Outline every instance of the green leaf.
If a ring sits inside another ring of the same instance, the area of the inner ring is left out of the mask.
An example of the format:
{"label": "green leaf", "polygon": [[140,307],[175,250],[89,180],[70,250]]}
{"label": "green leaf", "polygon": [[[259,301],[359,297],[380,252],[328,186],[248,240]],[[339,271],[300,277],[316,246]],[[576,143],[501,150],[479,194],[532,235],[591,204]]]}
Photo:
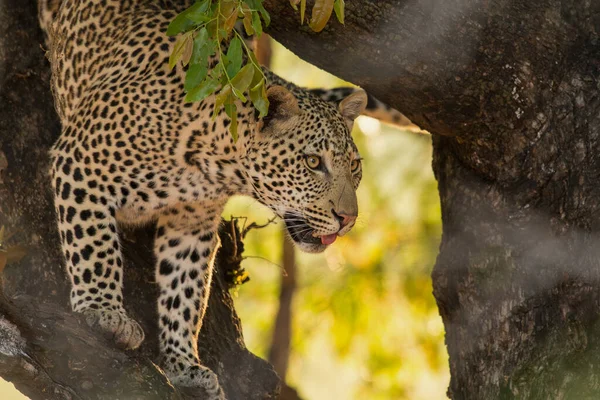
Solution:
{"label": "green leaf", "polygon": [[192,35],[189,35],[184,44],[182,53],[181,58],[182,63],[185,67],[189,63],[193,50],[194,44],[192,39]]}
{"label": "green leaf", "polygon": [[201,84],[206,77],[208,72],[207,66],[203,64],[192,64],[188,69],[186,75],[184,86],[185,91],[188,92],[197,86]]}
{"label": "green leaf", "polygon": [[234,101],[232,100],[225,104],[225,111],[230,119],[230,132],[232,136],[234,143],[236,143],[238,139],[238,134],[237,130],[238,126],[237,121],[237,108]]}
{"label": "green leaf", "polygon": [[247,35],[251,35],[255,34],[255,30],[252,26],[252,15],[253,15],[247,4],[243,3],[242,7],[243,11],[243,24]]}
{"label": "green leaf", "polygon": [[227,86],[224,86],[216,97],[215,102],[212,119],[213,118],[214,120],[217,116],[221,108],[225,102],[227,102],[232,92],[232,89],[230,85],[225,85]]}
{"label": "green leaf", "polygon": [[300,7],[300,12],[301,24],[303,24],[305,18],[306,6],[306,0],[301,0]]}
{"label": "green leaf", "polygon": [[176,17],[169,25],[166,32],[166,36],[175,36],[179,33],[187,31],[193,27],[195,23],[187,18],[185,11],[176,16]]}
{"label": "green leaf", "polygon": [[207,77],[202,83],[188,92],[185,98],[185,102],[191,102],[200,101],[213,94],[220,84],[219,81],[211,77]]}
{"label": "green leaf", "polygon": [[259,11],[265,23],[265,26],[268,26],[270,23],[270,16],[269,14],[264,7],[262,3],[263,0],[246,0],[246,1],[252,9],[257,10]]}
{"label": "green leaf", "polygon": [[221,15],[225,18],[221,19],[222,26],[227,33],[222,37],[227,37],[234,27],[236,22],[238,18],[238,6],[237,2],[228,2],[222,1],[221,10]]}
{"label": "green leaf", "polygon": [[186,33],[177,40],[175,44],[174,49],[169,58],[169,62],[168,64],[170,69],[173,69],[182,56],[188,42],[191,38],[191,35],[188,33]]}
{"label": "green leaf", "polygon": [[246,102],[246,98],[242,95],[249,87],[253,79],[255,72],[255,67],[251,64],[246,64],[236,75],[231,81],[234,90],[234,94],[243,102]]}
{"label": "green leaf", "polygon": [[316,32],[320,32],[324,28],[331,16],[333,9],[334,4],[334,0],[316,0],[312,10],[312,15],[310,20],[309,25],[312,30]]}
{"label": "green leaf", "polygon": [[226,65],[227,74],[230,78],[236,75],[240,70],[243,60],[242,45],[240,40],[237,36],[231,40],[227,53],[227,67]]}
{"label": "green leaf", "polygon": [[269,103],[266,92],[265,82],[263,78],[257,85],[250,89],[250,98],[254,106],[259,112],[259,118],[262,118],[267,115],[268,111]]}
{"label": "green leaf", "polygon": [[[263,74],[259,67],[254,67],[254,74],[250,87],[255,87],[259,84],[261,80],[265,79],[264,78]],[[259,63],[255,64],[258,65],[258,64]]]}
{"label": "green leaf", "polygon": [[262,27],[262,23],[259,15],[258,12],[254,11],[252,13],[252,27],[256,33],[257,37],[261,36],[263,31]]}
{"label": "green leaf", "polygon": [[208,0],[204,0],[195,3],[184,12],[186,17],[190,20],[196,23],[202,23],[207,22],[212,19],[209,10],[210,3]]}
{"label": "green leaf", "polygon": [[215,55],[216,51],[215,42],[209,39],[208,30],[207,32],[206,26],[198,31],[198,33],[194,41],[194,45],[190,61],[191,64],[195,64],[202,63],[207,65],[210,58]]}
{"label": "green leaf", "polygon": [[344,24],[344,19],[345,1],[343,0],[335,0],[334,5],[334,9],[336,16],[338,20],[341,24]]}

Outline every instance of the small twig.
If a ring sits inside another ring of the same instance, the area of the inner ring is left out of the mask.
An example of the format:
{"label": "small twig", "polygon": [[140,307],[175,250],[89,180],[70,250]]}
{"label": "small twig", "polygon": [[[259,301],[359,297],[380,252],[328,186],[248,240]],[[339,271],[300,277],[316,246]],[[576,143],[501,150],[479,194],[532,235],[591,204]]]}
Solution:
{"label": "small twig", "polygon": [[268,259],[264,257],[260,256],[247,256],[243,257],[243,260],[248,259],[259,259],[264,261],[277,267],[282,271],[283,275],[283,276],[287,276],[287,272],[286,272],[284,267],[283,266]]}
{"label": "small twig", "polygon": [[275,216],[270,219],[264,224],[258,224],[255,222],[252,223],[242,231],[242,238],[245,238],[246,235],[250,230],[255,229],[261,229],[266,227],[272,224],[276,221],[277,217]]}

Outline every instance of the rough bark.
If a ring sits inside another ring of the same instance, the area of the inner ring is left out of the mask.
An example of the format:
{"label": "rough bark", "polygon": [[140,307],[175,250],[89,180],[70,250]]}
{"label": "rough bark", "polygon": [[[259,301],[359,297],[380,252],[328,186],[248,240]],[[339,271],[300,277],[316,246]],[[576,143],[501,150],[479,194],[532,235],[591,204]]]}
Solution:
{"label": "rough bark", "polygon": [[305,60],[359,85],[405,114],[414,122],[434,134],[434,171],[439,183],[443,222],[443,236],[438,259],[433,273],[434,292],[446,330],[446,342],[450,358],[451,381],[448,393],[452,399],[518,398],[523,399],[598,398],[600,391],[600,255],[598,248],[600,225],[600,94],[600,2],[591,0],[492,0],[391,0],[346,2],[346,27],[333,21],[318,35],[299,27],[298,17],[285,1],[267,0],[267,8],[275,15],[269,33]]}
{"label": "rough bark", "polygon": [[[271,34],[306,60],[359,85],[406,114],[411,120],[434,134],[434,170],[439,183],[444,229],[440,253],[433,275],[435,294],[446,328],[452,378],[448,394],[454,399],[525,398],[596,398],[600,394],[599,255],[597,248],[600,200],[596,182],[600,174],[599,136],[600,130],[600,3],[593,0],[472,0],[368,0],[347,3],[345,28],[333,21],[318,35],[298,27],[298,17],[286,1],[266,0],[272,16]],[[81,396],[83,388],[63,384],[63,375],[53,375],[64,363],[74,375],[82,372],[75,363],[52,361],[67,347],[42,347],[53,340],[28,341],[42,332],[29,328],[27,321],[50,332],[75,326],[75,322],[44,323],[45,315],[61,317],[66,305],[66,283],[60,267],[51,203],[45,176],[46,151],[58,131],[47,87],[48,68],[37,48],[41,40],[32,3],[13,0],[0,4],[0,75],[2,82],[0,104],[0,147],[9,162],[0,194],[1,223],[21,232],[13,239],[31,247],[25,260],[6,269],[4,291],[8,298],[2,309],[8,319],[0,321],[15,350],[25,348],[27,356],[0,346],[4,366],[10,358],[26,373],[32,365],[44,366],[23,377],[31,384]],[[274,388],[273,374],[240,384],[235,368],[252,363],[234,326],[222,336],[206,334],[221,343],[207,350],[206,364],[216,368],[228,385],[244,386],[250,394]],[[149,232],[134,232],[136,243],[127,244],[128,283],[129,308],[148,330],[153,328],[152,284],[131,274],[147,272],[151,260],[134,254],[143,249],[149,255]],[[119,353],[127,366],[119,376],[139,376],[143,367],[136,363],[156,354],[151,339],[137,355]],[[18,301],[49,305],[50,310],[38,317],[27,316],[26,307],[12,308]],[[215,349],[230,349],[236,365],[216,366],[215,360],[228,360]],[[213,332],[218,319],[209,313],[206,332]],[[106,387],[111,391],[120,384],[112,380]],[[22,323],[19,335],[10,328]],[[147,268],[134,269],[131,263]]]}
{"label": "rough bark", "polygon": [[[4,0],[0,6],[0,168],[0,225],[17,234],[7,244],[18,243],[27,246],[27,254],[20,262],[7,265],[1,280],[0,301],[0,376],[13,382],[17,388],[32,399],[98,398],[109,399],[171,399],[196,397],[203,394],[195,391],[184,392],[174,389],[153,362],[158,356],[156,306],[157,288],[154,282],[152,250],[153,227],[123,232],[125,260],[125,303],[129,313],[141,323],[146,333],[146,341],[135,353],[117,350],[112,343],[92,332],[81,318],[68,311],[69,286],[62,267],[48,175],[48,151],[60,130],[49,87],[49,66],[41,47],[42,35],[37,25],[35,0]],[[276,397],[280,380],[269,364],[248,352],[244,345],[240,323],[235,313],[225,277],[228,270],[239,266],[239,255],[243,248],[238,235],[231,236],[232,225],[225,225],[220,234],[223,245],[218,255],[217,266],[207,313],[199,342],[203,362],[217,373],[229,399],[263,399]]]}

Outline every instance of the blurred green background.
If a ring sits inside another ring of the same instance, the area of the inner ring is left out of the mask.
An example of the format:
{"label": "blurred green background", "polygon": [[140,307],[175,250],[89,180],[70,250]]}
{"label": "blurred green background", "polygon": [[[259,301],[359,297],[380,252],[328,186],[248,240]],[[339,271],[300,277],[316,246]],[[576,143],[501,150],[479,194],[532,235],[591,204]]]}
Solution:
{"label": "blurred green background", "polygon": [[[292,349],[287,380],[305,400],[356,399],[401,399],[422,400],[443,399],[449,382],[448,360],[443,340],[444,330],[433,296],[430,275],[437,254],[441,232],[441,218],[437,185],[431,169],[431,140],[429,136],[399,130],[367,117],[358,117],[353,135],[363,157],[363,179],[358,191],[360,214],[356,225],[349,235],[339,239],[322,255],[296,253],[298,268],[298,286],[293,305]],[[236,306],[242,320],[247,346],[258,355],[267,358],[278,300],[282,232],[280,224],[251,232],[247,238],[245,266],[252,280],[240,288],[236,300]],[[272,70],[292,82],[306,87],[335,87],[349,84],[304,62],[279,45],[273,44]],[[237,198],[229,204],[224,216],[248,216],[251,221],[265,222],[272,214],[263,207],[250,199]]]}
{"label": "blurred green background", "polygon": [[[320,256],[296,253],[298,286],[293,303],[292,345],[287,381],[306,400],[394,399],[427,400],[444,399],[449,380],[447,353],[443,341],[443,326],[433,298],[430,275],[437,253],[441,232],[441,217],[436,184],[431,169],[431,141],[429,136],[401,131],[366,117],[359,117],[353,135],[363,157],[363,179],[358,191],[360,214],[356,227]],[[260,357],[267,358],[278,300],[282,249],[281,224],[251,231],[247,237],[244,266],[250,273],[251,281],[241,286],[235,294],[236,307],[242,321],[247,346]],[[273,44],[272,69],[281,76],[299,85],[311,87],[337,87],[346,83],[302,61],[279,45]],[[246,216],[251,221],[266,222],[272,215],[267,209],[249,198],[235,198],[229,204],[223,216]],[[25,398],[0,378],[0,400],[13,400]]]}

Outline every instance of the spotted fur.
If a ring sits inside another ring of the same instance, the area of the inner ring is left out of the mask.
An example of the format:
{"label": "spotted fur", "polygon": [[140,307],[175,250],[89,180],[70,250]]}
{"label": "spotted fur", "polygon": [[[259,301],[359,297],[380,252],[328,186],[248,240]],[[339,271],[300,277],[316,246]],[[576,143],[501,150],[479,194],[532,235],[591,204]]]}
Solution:
{"label": "spotted fur", "polygon": [[[157,0],[63,0],[58,8],[44,9],[59,2],[42,2],[40,18],[49,35],[52,85],[57,110],[62,122],[62,134],[52,149],[52,177],[59,228],[67,271],[72,283],[71,302],[73,310],[84,314],[89,324],[112,334],[119,345],[133,350],[143,342],[144,334],[139,324],[128,316],[123,305],[123,262],[117,226],[121,223],[138,224],[157,221],[154,251],[156,258],[156,279],[160,287],[158,305],[162,367],[175,385],[205,387],[212,400],[225,398],[214,373],[201,364],[197,348],[197,337],[206,307],[216,250],[219,246],[217,228],[225,202],[235,193],[254,197],[284,219],[293,240],[305,251],[320,252],[336,237],[351,230],[358,211],[355,191],[361,179],[359,153],[350,136],[353,121],[368,102],[363,91],[355,91],[335,105],[268,72],[270,109],[267,117],[259,121],[251,105],[238,103],[239,139],[235,144],[228,131],[230,121],[221,110],[213,120],[214,95],[199,103],[183,103],[183,67],[169,70],[167,62],[175,40],[164,35],[168,24],[184,6]],[[319,156],[320,164],[309,168],[306,160],[309,155]]]}

